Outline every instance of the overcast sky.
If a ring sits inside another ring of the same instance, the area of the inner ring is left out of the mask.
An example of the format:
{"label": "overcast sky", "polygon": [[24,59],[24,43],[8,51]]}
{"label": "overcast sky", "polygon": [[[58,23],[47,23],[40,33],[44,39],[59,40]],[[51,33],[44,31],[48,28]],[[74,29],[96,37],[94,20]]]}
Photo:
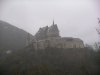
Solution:
{"label": "overcast sky", "polygon": [[6,21],[13,25],[25,30],[28,32],[29,32],[34,35],[39,28],[48,25],[49,27],[52,23],[53,19],[58,26],[60,31],[61,36],[66,37],[70,37],[81,38],[86,43],[92,43],[96,41],[98,41],[98,35],[95,29],[98,25],[98,21],[97,19],[99,15],[98,14],[97,8],[95,2],[92,0],[0,0],[0,20]]}

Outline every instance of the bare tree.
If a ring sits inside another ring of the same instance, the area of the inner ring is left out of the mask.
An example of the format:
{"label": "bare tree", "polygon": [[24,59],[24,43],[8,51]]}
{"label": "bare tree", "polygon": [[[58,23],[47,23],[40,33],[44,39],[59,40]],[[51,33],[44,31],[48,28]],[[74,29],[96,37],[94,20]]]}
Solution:
{"label": "bare tree", "polygon": [[96,30],[99,36],[99,42],[95,43],[96,47],[100,49],[100,18],[98,18],[98,28],[96,28]]}
{"label": "bare tree", "polygon": [[100,18],[98,18],[98,23],[99,25],[97,29],[96,30],[98,33],[100,37]]}

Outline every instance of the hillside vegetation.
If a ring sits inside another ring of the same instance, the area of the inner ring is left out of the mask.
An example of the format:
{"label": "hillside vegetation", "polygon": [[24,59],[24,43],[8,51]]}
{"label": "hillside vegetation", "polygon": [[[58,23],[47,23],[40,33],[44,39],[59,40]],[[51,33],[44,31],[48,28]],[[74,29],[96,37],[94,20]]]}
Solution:
{"label": "hillside vegetation", "polygon": [[0,61],[0,75],[99,75],[99,66],[98,68],[99,62],[98,65],[96,61],[99,61],[100,59],[94,59],[100,56],[97,56],[97,52],[95,52],[92,50],[87,48],[81,49],[52,49],[48,48],[50,49],[40,50],[32,50],[34,49],[30,46],[28,47],[27,47],[21,50],[15,51],[11,52],[13,53],[6,54],[6,53],[1,54]]}

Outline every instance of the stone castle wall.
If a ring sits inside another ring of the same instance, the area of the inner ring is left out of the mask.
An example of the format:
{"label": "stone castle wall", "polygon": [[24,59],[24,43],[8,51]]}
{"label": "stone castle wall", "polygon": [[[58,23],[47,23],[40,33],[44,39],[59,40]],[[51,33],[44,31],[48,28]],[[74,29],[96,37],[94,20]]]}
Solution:
{"label": "stone castle wall", "polygon": [[35,38],[33,42],[33,45],[35,49],[39,49],[54,48],[61,48],[65,49],[70,48],[84,48],[84,44],[82,40],[78,38],[66,37],[60,37],[59,32],[57,25],[56,23],[55,25],[53,21],[53,23],[49,28],[48,26],[38,29],[40,30],[36,33]]}
{"label": "stone castle wall", "polygon": [[84,48],[84,46],[83,41],[77,38],[70,38],[72,39],[66,38],[47,38],[49,39],[42,40],[36,41],[38,42],[33,43],[34,48],[36,49],[40,49],[53,48],[60,48],[64,49],[71,48]]}

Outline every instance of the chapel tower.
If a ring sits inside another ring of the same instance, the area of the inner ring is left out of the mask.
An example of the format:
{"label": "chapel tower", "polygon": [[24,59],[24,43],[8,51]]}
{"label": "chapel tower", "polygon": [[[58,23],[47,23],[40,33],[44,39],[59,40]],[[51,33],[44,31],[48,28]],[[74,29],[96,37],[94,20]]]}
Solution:
{"label": "chapel tower", "polygon": [[48,37],[59,37],[59,30],[57,26],[58,25],[54,23],[54,19],[53,22],[53,23],[49,28],[47,33]]}

